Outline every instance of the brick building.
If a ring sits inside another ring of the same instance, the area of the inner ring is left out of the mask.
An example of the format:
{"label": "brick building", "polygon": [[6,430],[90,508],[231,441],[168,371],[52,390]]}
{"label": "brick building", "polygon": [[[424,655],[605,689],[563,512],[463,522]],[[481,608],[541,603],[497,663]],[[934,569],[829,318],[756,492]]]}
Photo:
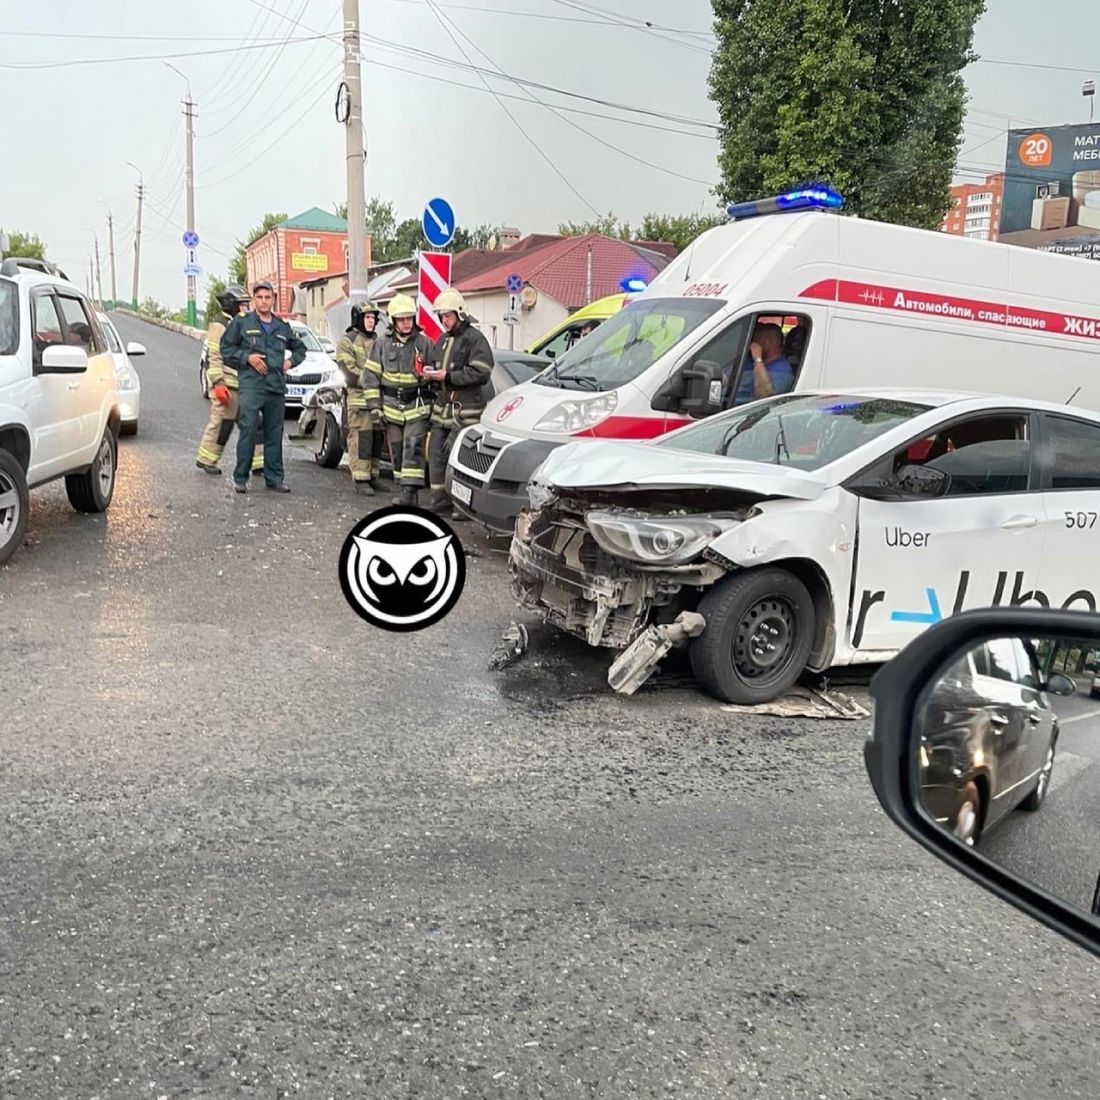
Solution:
{"label": "brick building", "polygon": [[1004,173],[997,173],[987,176],[984,182],[959,185],[951,188],[952,205],[941,228],[945,232],[977,239],[997,240],[999,232],[1004,180]]}
{"label": "brick building", "polygon": [[[328,274],[346,272],[348,267],[347,223],[345,219],[315,207],[281,223],[246,248],[246,261],[249,286],[261,279],[269,280],[276,289],[276,311],[282,314],[305,311],[302,294],[295,303],[295,289],[303,282]],[[366,243],[366,265],[370,266],[370,240],[368,236]]]}

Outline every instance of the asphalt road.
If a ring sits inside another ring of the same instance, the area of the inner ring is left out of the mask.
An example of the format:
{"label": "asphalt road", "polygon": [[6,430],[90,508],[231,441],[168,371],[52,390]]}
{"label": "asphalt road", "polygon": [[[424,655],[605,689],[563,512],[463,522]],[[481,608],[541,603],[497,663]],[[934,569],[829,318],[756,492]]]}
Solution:
{"label": "asphalt road", "polygon": [[861,767],[863,724],[736,717],[674,682],[626,701],[608,694],[601,664],[581,646],[536,631],[528,658],[500,674],[486,672],[486,658],[512,614],[502,559],[476,540],[463,601],[448,619],[420,635],[388,635],[365,626],[346,606],[335,577],[338,548],[361,509],[345,473],[320,470],[299,452],[287,464],[294,495],[233,496],[228,478],[210,479],[192,466],[207,407],[195,390],[194,343],[120,317],[122,334],[145,341],[141,434],[122,443],[118,495],[107,517],[77,516],[56,484],[34,494],[29,545],[0,570],[0,807],[0,1093],[2,1097],[748,1097],[754,1098],[1094,1097],[1098,970],[1092,958],[994,900],[903,838],[879,811]]}

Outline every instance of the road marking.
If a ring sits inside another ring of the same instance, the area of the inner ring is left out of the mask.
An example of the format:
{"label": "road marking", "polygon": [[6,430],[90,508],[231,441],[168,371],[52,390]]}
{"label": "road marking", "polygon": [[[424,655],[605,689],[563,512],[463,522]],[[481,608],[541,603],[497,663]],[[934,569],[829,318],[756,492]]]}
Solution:
{"label": "road marking", "polygon": [[1062,727],[1084,720],[1100,718],[1100,708],[1086,713],[1066,718],[1059,718],[1059,726]]}
{"label": "road marking", "polygon": [[1093,762],[1090,758],[1067,752],[1057,752],[1054,767],[1051,777],[1048,793],[1052,792],[1064,784],[1075,775],[1091,766]]}

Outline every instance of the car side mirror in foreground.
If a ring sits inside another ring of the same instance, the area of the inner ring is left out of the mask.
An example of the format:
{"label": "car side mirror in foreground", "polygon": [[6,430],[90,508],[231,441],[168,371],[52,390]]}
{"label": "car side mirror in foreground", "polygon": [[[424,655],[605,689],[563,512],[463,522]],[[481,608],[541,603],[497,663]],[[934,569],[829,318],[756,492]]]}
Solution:
{"label": "car side mirror in foreground", "polygon": [[1011,904],[1093,952],[1100,955],[1100,704],[1092,698],[1093,673],[1100,663],[1100,614],[1034,609],[991,609],[956,615],[924,631],[873,678],[874,730],[865,747],[865,760],[876,795],[889,816],[905,832],[950,865]]}
{"label": "car side mirror in foreground", "polygon": [[60,374],[81,373],[88,370],[89,360],[86,350],[80,346],[65,344],[51,344],[43,349],[41,356],[41,365],[36,373],[43,374]]}
{"label": "car side mirror in foreground", "polygon": [[137,342],[132,341],[126,344],[126,353],[130,356],[144,356],[146,353],[146,349],[144,345]]}

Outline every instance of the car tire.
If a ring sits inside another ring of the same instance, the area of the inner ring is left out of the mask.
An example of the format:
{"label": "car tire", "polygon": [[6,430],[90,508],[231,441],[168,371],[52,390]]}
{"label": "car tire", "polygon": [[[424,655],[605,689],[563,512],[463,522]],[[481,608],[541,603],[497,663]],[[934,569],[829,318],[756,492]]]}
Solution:
{"label": "car tire", "polygon": [[1056,758],[1056,739],[1052,738],[1044,764],[1040,772],[1039,779],[1034,790],[1020,803],[1020,808],[1028,812],[1036,812],[1041,808],[1049,788],[1050,780]]}
{"label": "car tire", "polygon": [[84,513],[101,513],[107,510],[113,497],[117,467],[117,443],[113,433],[108,427],[105,431],[95,457],[89,469],[83,473],[67,475],[65,481],[68,498],[73,508]]}
{"label": "car tire", "polygon": [[766,703],[780,697],[794,684],[806,666],[816,625],[813,599],[803,582],[783,568],[761,568],[734,574],[709,591],[697,608],[706,620],[706,629],[692,644],[689,657],[696,678],[705,691],[725,701],[743,705]]}
{"label": "car tire", "polygon": [[331,413],[326,412],[320,445],[315,454],[315,461],[324,468],[333,469],[338,467],[343,456],[344,448],[341,428],[339,423]]}
{"label": "car tire", "polygon": [[29,492],[23,468],[9,451],[0,450],[0,498],[14,497],[13,502],[4,506],[0,512],[0,564],[6,562],[23,543],[29,519]]}
{"label": "car tire", "polygon": [[951,830],[954,836],[965,846],[975,847],[980,839],[984,811],[981,793],[977,784],[970,780],[959,792],[959,798],[954,814]]}

